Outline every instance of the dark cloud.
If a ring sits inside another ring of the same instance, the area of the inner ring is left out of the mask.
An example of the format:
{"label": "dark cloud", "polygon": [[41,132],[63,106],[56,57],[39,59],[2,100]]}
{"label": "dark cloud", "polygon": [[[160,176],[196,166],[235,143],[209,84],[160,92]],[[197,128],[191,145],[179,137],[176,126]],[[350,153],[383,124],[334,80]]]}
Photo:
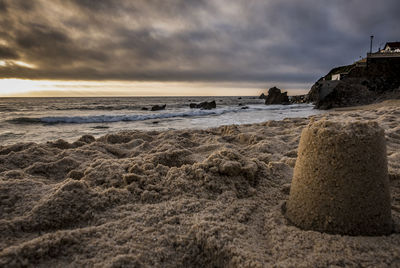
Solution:
{"label": "dark cloud", "polygon": [[22,31],[16,33],[16,42],[21,49],[34,49],[39,47],[56,46],[60,44],[64,44],[69,43],[69,39],[67,35],[57,30],[50,28],[49,26],[36,24],[30,24],[28,30]]}
{"label": "dark cloud", "polygon": [[70,2],[78,6],[79,7],[85,8],[89,10],[93,10],[97,11],[102,10],[106,12],[107,12],[114,9],[118,6],[118,2],[117,4],[116,1],[110,0],[70,0]]}
{"label": "dark cloud", "polygon": [[[8,60],[7,66],[0,66],[0,77],[11,77],[41,79],[72,79],[196,81],[243,81],[254,82],[311,83],[335,66],[352,63],[368,51],[370,34],[376,35],[375,50],[382,42],[399,40],[400,6],[397,0],[351,0],[326,1],[310,0],[299,1],[291,0],[251,0],[247,1],[211,0],[58,0],[51,1],[41,0],[0,0],[0,51],[0,60]],[[36,67],[29,69],[10,60],[18,60]]]}
{"label": "dark cloud", "polygon": [[19,58],[17,53],[15,51],[8,47],[2,46],[0,44],[0,60],[3,59],[10,59],[14,60]]}

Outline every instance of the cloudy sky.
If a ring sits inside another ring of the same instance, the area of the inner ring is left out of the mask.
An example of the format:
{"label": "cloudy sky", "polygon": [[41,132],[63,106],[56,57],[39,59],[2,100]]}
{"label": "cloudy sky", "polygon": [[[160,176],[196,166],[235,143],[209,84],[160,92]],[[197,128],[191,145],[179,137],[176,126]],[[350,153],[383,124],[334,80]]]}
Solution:
{"label": "cloudy sky", "polygon": [[[313,82],[335,66],[349,64],[365,55],[369,47],[369,36],[374,33],[374,50],[387,41],[400,41],[400,0],[338,0],[332,1],[310,0],[110,0],[0,0],[0,91],[11,93],[20,79],[51,81],[67,84],[71,81],[83,81],[90,85],[102,81],[116,85],[116,81],[121,84],[171,83],[192,84],[197,86],[214,84],[225,87],[252,88],[275,85],[288,89],[308,89]],[[8,87],[4,89],[6,79]]]}

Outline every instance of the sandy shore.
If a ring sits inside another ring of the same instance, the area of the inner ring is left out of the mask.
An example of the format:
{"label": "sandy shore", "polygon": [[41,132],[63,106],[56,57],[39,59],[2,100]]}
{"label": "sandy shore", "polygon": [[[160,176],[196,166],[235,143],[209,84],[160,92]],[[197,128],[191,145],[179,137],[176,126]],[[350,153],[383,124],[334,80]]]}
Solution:
{"label": "sandy shore", "polygon": [[113,267],[271,267],[325,267],[329,266],[400,267],[400,101],[388,101],[383,104],[331,112],[314,118],[325,116],[339,120],[375,120],[384,128],[386,134],[392,204],[392,215],[395,222],[395,232],[389,236],[367,237],[342,236],[302,230],[288,224],[281,212],[282,203],[287,200],[301,131],[311,118],[288,119],[251,125],[229,126],[206,130],[187,130],[160,132],[146,132],[134,131],[107,135],[96,140],[90,136],[85,136],[75,143],[60,141],[43,144],[17,144],[0,148],[0,267],[24,266],[47,267],[90,266]]}

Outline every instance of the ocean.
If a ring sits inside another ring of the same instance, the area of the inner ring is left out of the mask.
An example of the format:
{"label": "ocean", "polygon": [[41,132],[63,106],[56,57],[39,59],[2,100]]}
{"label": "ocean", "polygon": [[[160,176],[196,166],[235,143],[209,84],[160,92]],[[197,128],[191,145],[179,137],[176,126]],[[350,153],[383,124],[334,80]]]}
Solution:
{"label": "ocean", "polygon": [[[281,120],[285,118],[305,117],[322,112],[313,108],[312,104],[276,105],[265,105],[263,100],[253,96],[249,97],[230,97],[90,97],[68,98],[0,98],[0,145],[7,145],[22,142],[32,142],[41,143],[52,140],[63,139],[71,142],[86,134],[92,135],[96,137],[112,132],[131,130],[159,130],[182,129],[202,129],[224,125],[257,123],[269,120]],[[217,108],[211,110],[191,109],[188,104],[216,100]],[[150,108],[154,105],[165,105],[167,109],[159,111],[151,111]],[[142,110],[146,107],[150,110]]]}

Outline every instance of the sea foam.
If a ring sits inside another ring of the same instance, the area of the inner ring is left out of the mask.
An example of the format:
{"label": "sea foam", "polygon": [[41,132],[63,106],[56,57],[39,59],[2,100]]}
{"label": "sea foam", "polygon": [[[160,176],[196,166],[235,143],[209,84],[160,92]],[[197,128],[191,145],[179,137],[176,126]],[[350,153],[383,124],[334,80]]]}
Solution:
{"label": "sea foam", "polygon": [[193,117],[206,116],[219,115],[227,113],[247,112],[261,110],[283,110],[304,108],[304,105],[293,105],[289,106],[283,105],[272,105],[268,106],[250,105],[245,109],[241,109],[244,107],[233,107],[219,108],[211,110],[190,109],[180,109],[168,110],[156,113],[127,114],[105,115],[72,116],[52,116],[35,118],[25,117],[19,117],[9,120],[10,123],[19,124],[34,124],[38,123],[47,124],[76,124],[99,123],[105,123],[129,121],[140,121],[171,118],[184,117]]}

